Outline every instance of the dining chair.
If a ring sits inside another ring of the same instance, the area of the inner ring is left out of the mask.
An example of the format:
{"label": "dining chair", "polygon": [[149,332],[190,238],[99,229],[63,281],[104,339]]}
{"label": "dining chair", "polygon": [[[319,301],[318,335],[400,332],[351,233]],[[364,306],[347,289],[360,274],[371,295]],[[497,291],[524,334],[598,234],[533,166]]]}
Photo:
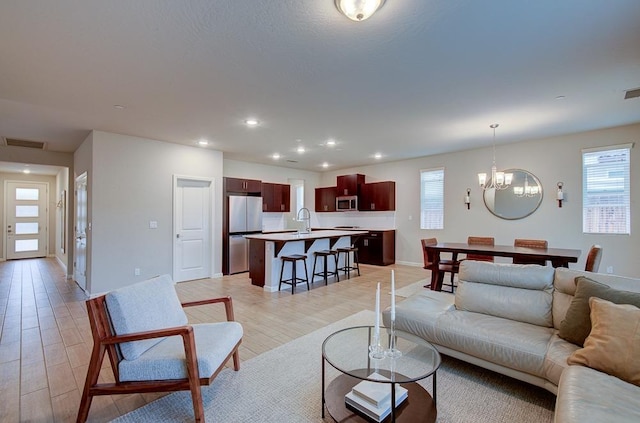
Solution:
{"label": "dining chair", "polygon": [[[454,277],[457,272],[458,274],[458,262],[456,259],[457,253],[454,253],[452,260],[439,260],[439,277],[438,284],[441,286],[451,286],[451,292],[454,292]],[[436,238],[429,238],[421,240],[424,264],[423,268],[429,270],[434,271],[434,259],[433,254],[426,251],[425,247],[431,245],[436,245],[438,242]],[[445,272],[450,272],[450,283],[447,284],[443,283]]]}
{"label": "dining chair", "polygon": [[[495,239],[492,237],[485,237],[469,236],[467,240],[467,245],[478,245],[495,246]],[[465,258],[467,260],[483,261],[494,262],[494,255],[474,254],[467,254]]]}
{"label": "dining chair", "polygon": [[[238,350],[243,334],[242,326],[234,320],[232,300],[228,297],[181,303],[175,290],[174,284],[169,275],[164,275],[128,286],[86,301],[93,341],[93,346],[76,422],[86,422],[93,396],[104,395],[176,391],[186,390],[191,392],[195,421],[204,422],[204,410],[200,385],[209,385],[232,357],[233,367],[237,372],[240,365]],[[198,306],[213,303],[224,303],[227,322],[190,324],[182,307]],[[102,365],[107,354],[113,375],[113,381],[98,383]]]}
{"label": "dining chair", "polygon": [[[514,247],[524,247],[534,249],[539,249],[546,250],[548,247],[548,243],[546,240],[530,239],[514,239]],[[546,259],[527,258],[521,257],[513,257],[513,264],[535,264],[543,266],[547,265],[546,264]]]}
{"label": "dining chair", "polygon": [[585,267],[585,271],[593,272],[597,273],[598,271],[602,255],[602,247],[596,244],[591,247],[587,256]]}

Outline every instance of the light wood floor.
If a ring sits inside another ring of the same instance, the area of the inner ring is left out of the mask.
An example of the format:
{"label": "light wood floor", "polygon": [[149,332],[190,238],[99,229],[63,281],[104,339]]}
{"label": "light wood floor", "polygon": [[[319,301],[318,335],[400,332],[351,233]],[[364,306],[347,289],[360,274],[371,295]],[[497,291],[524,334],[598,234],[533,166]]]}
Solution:
{"label": "light wood floor", "polygon": [[[92,342],[84,301],[86,296],[73,281],[66,280],[62,269],[53,258],[0,262],[0,422],[74,422],[86,373]],[[383,309],[390,303],[389,288],[390,270],[395,269],[396,287],[400,288],[427,277],[428,273],[419,267],[399,266],[378,267],[362,265],[362,276],[324,286],[323,282],[317,281],[309,292],[299,284],[294,296],[290,292],[266,293],[260,288],[251,285],[246,274],[181,283],[176,286],[182,301],[232,295],[235,317],[244,326],[244,337],[240,352],[241,360],[246,360],[303,335],[365,309],[373,310],[376,282],[386,282],[381,300]],[[158,395],[128,395],[96,397],[93,401],[88,421],[97,422],[108,421],[156,399]],[[191,322],[224,320],[224,308],[216,304],[189,309],[189,317]],[[105,360],[101,379],[113,378]]]}

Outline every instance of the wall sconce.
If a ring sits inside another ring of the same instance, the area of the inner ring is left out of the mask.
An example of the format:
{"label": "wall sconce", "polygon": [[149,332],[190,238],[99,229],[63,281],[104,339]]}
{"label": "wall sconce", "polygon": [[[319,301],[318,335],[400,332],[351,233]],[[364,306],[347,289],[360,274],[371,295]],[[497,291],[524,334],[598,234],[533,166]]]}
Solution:
{"label": "wall sconce", "polygon": [[471,189],[469,188],[467,188],[466,194],[464,198],[464,203],[466,204],[468,211],[470,208],[470,197]]}
{"label": "wall sconce", "polygon": [[564,194],[562,189],[563,187],[563,182],[558,182],[557,185],[558,189],[557,190],[556,198],[558,202],[558,207],[560,208],[562,207],[562,203],[564,199]]}

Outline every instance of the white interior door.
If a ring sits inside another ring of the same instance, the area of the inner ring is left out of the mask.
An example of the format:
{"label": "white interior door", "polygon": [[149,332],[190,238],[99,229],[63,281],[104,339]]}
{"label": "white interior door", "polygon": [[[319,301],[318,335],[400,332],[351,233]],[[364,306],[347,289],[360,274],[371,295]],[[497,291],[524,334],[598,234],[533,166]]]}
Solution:
{"label": "white interior door", "polygon": [[5,186],[6,198],[6,231],[7,259],[16,259],[42,257],[47,256],[48,238],[48,230],[47,226],[48,218],[48,183],[7,181]]}
{"label": "white interior door", "polygon": [[85,173],[77,177],[75,183],[75,202],[76,206],[75,225],[74,267],[74,280],[82,289],[86,289],[86,266],[87,244],[87,225],[88,219],[87,184],[87,174]]}
{"label": "white interior door", "polygon": [[174,182],[174,272],[173,279],[177,282],[211,277],[212,247],[211,218],[212,212],[212,181],[210,180],[175,177]]}

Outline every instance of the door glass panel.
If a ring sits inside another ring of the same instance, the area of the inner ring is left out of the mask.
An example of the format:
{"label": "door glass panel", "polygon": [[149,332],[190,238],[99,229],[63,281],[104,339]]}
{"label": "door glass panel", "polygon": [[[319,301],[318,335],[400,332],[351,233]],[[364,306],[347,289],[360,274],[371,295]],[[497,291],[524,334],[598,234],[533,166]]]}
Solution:
{"label": "door glass panel", "polygon": [[25,222],[23,223],[16,223],[15,226],[15,234],[18,235],[33,234],[37,234],[38,232],[38,226],[39,226],[37,222]]}
{"label": "door glass panel", "polygon": [[39,189],[35,188],[16,188],[16,200],[36,200],[36,202],[39,198]]}
{"label": "door glass panel", "polygon": [[38,217],[39,215],[39,207],[36,205],[32,206],[22,205],[17,205],[16,208],[16,217]]}
{"label": "door glass panel", "polygon": [[26,239],[22,240],[16,240],[15,243],[15,253],[19,252],[36,251],[38,250],[38,239]]}

